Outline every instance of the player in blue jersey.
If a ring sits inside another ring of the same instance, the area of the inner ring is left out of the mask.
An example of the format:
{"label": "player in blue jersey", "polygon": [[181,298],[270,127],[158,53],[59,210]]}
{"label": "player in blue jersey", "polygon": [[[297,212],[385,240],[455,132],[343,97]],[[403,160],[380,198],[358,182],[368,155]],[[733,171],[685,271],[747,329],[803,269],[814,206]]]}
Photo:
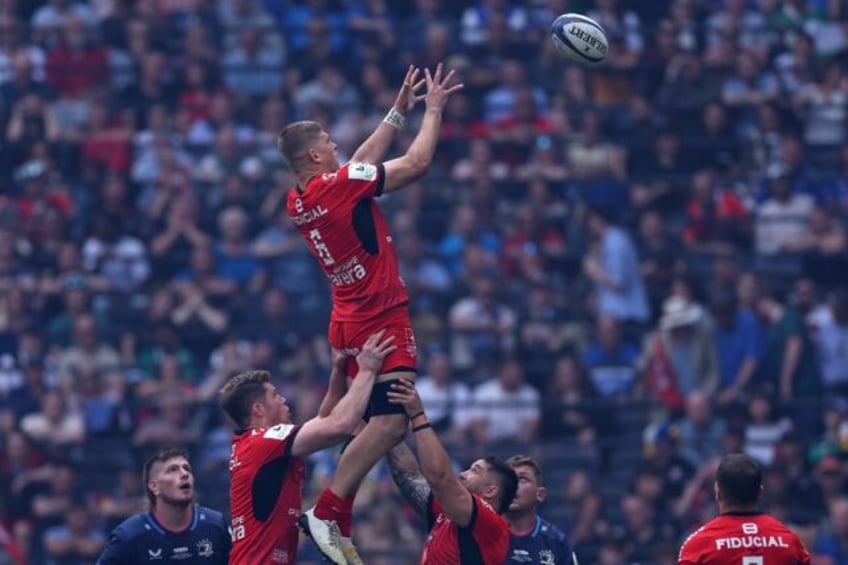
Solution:
{"label": "player in blue jersey", "polygon": [[151,508],[149,512],[130,517],[112,531],[106,548],[98,561],[98,565],[147,565],[153,562],[180,562],[187,565],[201,563],[205,565],[226,565],[229,558],[231,539],[227,522],[220,512],[194,504],[194,479],[186,450],[178,448],[164,448],[148,460],[144,467],[144,481]]}
{"label": "player in blue jersey", "polygon": [[514,565],[519,563],[541,565],[578,565],[577,559],[565,534],[555,526],[538,515],[538,505],[545,500],[547,492],[544,486],[541,469],[537,461],[530,457],[522,455],[518,455],[508,458],[507,462],[515,471],[519,480],[518,490],[515,498],[504,516],[510,525],[510,546],[505,565]]}

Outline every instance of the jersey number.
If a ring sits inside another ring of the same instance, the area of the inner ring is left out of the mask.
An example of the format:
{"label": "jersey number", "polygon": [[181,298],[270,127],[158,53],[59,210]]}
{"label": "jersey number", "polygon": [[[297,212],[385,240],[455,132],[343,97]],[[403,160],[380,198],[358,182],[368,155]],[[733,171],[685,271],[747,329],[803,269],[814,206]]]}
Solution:
{"label": "jersey number", "polygon": [[328,266],[335,264],[335,260],[323,240],[319,230],[317,229],[313,229],[309,231],[309,236],[318,255],[323,263]]}
{"label": "jersey number", "polygon": [[742,558],[742,565],[764,565],[764,560],[762,556],[747,556]]}

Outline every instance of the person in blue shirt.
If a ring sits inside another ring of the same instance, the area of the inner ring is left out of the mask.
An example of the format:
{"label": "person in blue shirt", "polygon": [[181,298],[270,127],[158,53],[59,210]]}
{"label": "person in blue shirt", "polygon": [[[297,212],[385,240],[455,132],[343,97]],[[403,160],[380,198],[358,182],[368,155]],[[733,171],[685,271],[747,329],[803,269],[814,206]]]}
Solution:
{"label": "person in blue shirt", "polygon": [[516,496],[505,516],[510,526],[510,546],[505,565],[520,563],[535,565],[579,565],[576,557],[565,534],[555,526],[538,515],[538,507],[546,498],[547,492],[543,484],[542,473],[538,462],[529,456],[515,455],[506,460],[515,471],[519,480],[519,484]]}
{"label": "person in blue shirt", "polygon": [[187,452],[180,448],[163,448],[146,462],[144,468],[144,481],[151,508],[149,512],[130,517],[114,529],[110,535],[107,546],[96,565],[133,565],[158,561],[168,562],[179,561],[183,564],[226,565],[229,559],[231,538],[227,522],[222,513],[195,504],[194,479]]}

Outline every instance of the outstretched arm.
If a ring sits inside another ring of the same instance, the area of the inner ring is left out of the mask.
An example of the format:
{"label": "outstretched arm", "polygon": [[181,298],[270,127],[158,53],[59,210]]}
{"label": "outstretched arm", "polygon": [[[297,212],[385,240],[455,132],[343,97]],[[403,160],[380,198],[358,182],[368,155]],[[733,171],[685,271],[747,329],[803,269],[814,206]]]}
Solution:
{"label": "outstretched arm", "polygon": [[411,381],[400,379],[388,394],[391,402],[403,405],[410,418],[417,445],[418,457],[423,475],[432,490],[434,496],[439,502],[445,515],[461,527],[469,526],[474,510],[474,503],[471,493],[460,481],[452,469],[450,458],[428,421],[419,396]]}
{"label": "outstretched arm", "polygon": [[323,418],[329,416],[332,411],[347,391],[347,386],[346,365],[348,361],[348,357],[339,351],[333,350],[333,366],[330,377],[327,390],[318,411],[318,417]]}
{"label": "outstretched arm", "polygon": [[418,133],[403,156],[397,158],[384,163],[385,173],[384,192],[390,192],[398,189],[423,176],[429,167],[434,156],[440,130],[443,109],[451,94],[463,88],[462,84],[451,85],[454,77],[454,71],[450,71],[446,76],[442,77],[442,64],[440,63],[432,76],[429,69],[425,69],[425,78],[427,86],[427,93],[425,97],[426,110]]}
{"label": "outstretched arm", "polygon": [[395,483],[406,501],[422,519],[426,519],[429,498],[432,492],[423,475],[414,455],[406,443],[402,441],[392,448],[387,455],[387,460],[392,477]]}
{"label": "outstretched arm", "polygon": [[326,417],[316,417],[306,422],[300,429],[293,441],[292,452],[293,456],[304,456],[340,443],[353,434],[361,419],[371,394],[374,382],[386,356],[397,347],[392,345],[393,335],[382,341],[385,329],[368,338],[357,358],[359,373],[348,391]]}
{"label": "outstretched arm", "polygon": [[373,132],[355,152],[351,158],[351,162],[364,162],[374,164],[381,162],[388,150],[395,132],[402,126],[407,115],[419,98],[415,96],[415,91],[423,85],[424,81],[416,82],[419,73],[418,69],[410,65],[402,86],[395,102],[389,113]]}

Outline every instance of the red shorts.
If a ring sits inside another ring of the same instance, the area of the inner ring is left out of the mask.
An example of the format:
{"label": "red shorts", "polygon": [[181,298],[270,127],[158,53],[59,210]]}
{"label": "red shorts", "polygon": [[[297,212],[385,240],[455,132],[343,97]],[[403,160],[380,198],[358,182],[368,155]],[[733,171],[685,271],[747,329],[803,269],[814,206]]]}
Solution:
{"label": "red shorts", "polygon": [[[381,373],[391,372],[400,369],[417,371],[417,350],[407,306],[403,305],[389,310],[374,318],[365,321],[347,322],[331,320],[328,333],[328,339],[332,349],[345,350],[351,355],[355,355],[362,347],[368,338],[379,331],[385,329],[387,333],[382,337],[395,336],[393,344],[396,348],[384,361]],[[355,377],[358,372],[358,365],[352,357],[347,364],[347,376]]]}

